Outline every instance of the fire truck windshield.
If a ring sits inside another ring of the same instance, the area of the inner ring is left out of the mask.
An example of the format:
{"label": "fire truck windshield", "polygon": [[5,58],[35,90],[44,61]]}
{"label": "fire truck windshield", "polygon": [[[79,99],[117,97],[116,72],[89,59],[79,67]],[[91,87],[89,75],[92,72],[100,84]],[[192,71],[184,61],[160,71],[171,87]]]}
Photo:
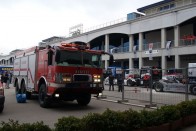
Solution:
{"label": "fire truck windshield", "polygon": [[90,53],[81,51],[73,51],[61,50],[60,53],[60,58],[58,62],[57,61],[57,65],[64,66],[80,66],[91,67],[95,67],[100,68],[101,66],[101,55],[97,54]]}

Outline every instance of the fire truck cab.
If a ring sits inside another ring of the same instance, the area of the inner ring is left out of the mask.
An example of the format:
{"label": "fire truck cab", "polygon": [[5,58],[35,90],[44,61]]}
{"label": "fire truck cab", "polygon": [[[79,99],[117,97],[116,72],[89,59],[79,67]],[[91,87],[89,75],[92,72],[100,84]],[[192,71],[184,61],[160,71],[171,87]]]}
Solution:
{"label": "fire truck cab", "polygon": [[91,94],[100,94],[103,90],[103,73],[101,55],[105,54],[109,55],[109,62],[112,63],[113,61],[113,56],[106,52],[94,50],[90,50],[86,45],[82,45],[61,43],[61,45],[52,47],[50,45],[46,48],[34,47],[28,50],[21,52],[15,56],[14,65],[13,81],[16,88],[16,93],[26,93],[27,99],[31,99],[31,94],[38,94],[40,106],[45,108],[50,106],[51,102],[58,100],[62,100],[69,101],[77,100],[78,104],[82,105],[86,105],[90,102],[91,98]]}

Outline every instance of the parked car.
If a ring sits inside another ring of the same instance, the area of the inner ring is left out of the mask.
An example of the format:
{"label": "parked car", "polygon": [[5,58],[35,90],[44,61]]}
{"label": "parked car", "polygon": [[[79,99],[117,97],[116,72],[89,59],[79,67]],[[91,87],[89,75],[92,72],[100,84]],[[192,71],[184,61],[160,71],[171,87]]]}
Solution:
{"label": "parked car", "polygon": [[186,70],[180,69],[171,68],[167,70],[166,71],[165,75],[166,75],[170,76],[168,75],[175,76],[181,83],[182,81],[182,79],[186,76],[184,75]]}
{"label": "parked car", "polygon": [[0,87],[0,113],[3,111],[4,107],[5,98],[4,93],[4,88],[2,87]]}
{"label": "parked car", "polygon": [[[156,92],[179,92],[184,93],[186,92],[187,84],[182,83],[177,79],[175,75],[166,75],[162,77],[162,79],[156,82],[155,82],[153,86]],[[188,84],[188,92],[192,94],[196,95],[196,84]]]}
{"label": "parked car", "polygon": [[126,69],[125,72],[125,77],[124,84],[125,82],[127,86],[137,86],[135,85],[139,86],[140,84],[140,73],[139,69],[135,69],[134,68],[130,69]]}

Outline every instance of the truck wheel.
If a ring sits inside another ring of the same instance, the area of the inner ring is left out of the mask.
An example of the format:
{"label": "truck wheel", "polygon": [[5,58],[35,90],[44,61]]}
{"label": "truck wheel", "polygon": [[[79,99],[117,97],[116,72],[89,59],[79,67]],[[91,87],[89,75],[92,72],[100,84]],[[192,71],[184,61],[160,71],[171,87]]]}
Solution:
{"label": "truck wheel", "polygon": [[26,86],[24,81],[21,86],[21,92],[22,94],[26,94],[26,98],[29,99],[31,99],[31,92],[29,92],[26,90]]}
{"label": "truck wheel", "polygon": [[22,82],[21,89],[20,88],[21,94],[25,94],[26,92],[26,87],[24,82]]}
{"label": "truck wheel", "polygon": [[77,99],[78,104],[84,106],[88,105],[91,100],[91,94],[82,94],[84,95],[80,95]]}
{"label": "truck wheel", "polygon": [[163,91],[163,87],[162,83],[158,82],[157,82],[155,83],[154,84],[154,88],[156,92],[162,92]]}
{"label": "truck wheel", "polygon": [[191,94],[196,95],[196,85],[192,85],[191,84],[190,89]]}
{"label": "truck wheel", "polygon": [[47,99],[46,89],[46,85],[45,84],[41,84],[39,91],[39,102],[41,107],[46,108],[50,106],[49,99]]}
{"label": "truck wheel", "polygon": [[2,113],[4,108],[4,105],[0,105],[0,113]]}
{"label": "truck wheel", "polygon": [[15,85],[15,94],[18,94],[19,90],[19,87],[18,80]]}

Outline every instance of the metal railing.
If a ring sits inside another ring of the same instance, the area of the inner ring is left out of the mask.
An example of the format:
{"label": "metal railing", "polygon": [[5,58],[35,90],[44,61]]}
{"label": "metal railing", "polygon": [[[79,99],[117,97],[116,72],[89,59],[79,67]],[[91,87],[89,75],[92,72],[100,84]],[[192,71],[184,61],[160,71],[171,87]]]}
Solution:
{"label": "metal railing", "polygon": [[[131,79],[133,84],[128,84],[125,78],[124,83],[124,88],[123,92],[118,92],[118,85],[115,85],[115,90],[113,91],[109,91],[109,86],[105,84],[105,89],[103,93],[107,98],[108,100],[117,101],[122,100],[122,101],[126,100],[126,104],[127,103],[134,105],[146,107],[147,106],[154,106],[159,107],[165,105],[172,105],[180,103],[180,102],[189,100],[196,99],[196,76],[190,76],[190,73],[188,77],[188,72],[195,70],[196,71],[195,67],[191,68],[173,69],[160,69],[157,71],[161,72],[162,78],[158,79],[153,79],[154,75],[151,74],[156,70],[150,69],[146,72],[147,75],[147,73],[151,76],[149,80],[146,85],[142,78],[139,78],[140,82],[140,86],[137,86],[137,84],[133,82],[135,78]],[[142,83],[141,81],[143,81],[143,85]],[[140,69],[135,69],[138,70]]]}
{"label": "metal railing", "polygon": [[125,46],[127,47],[118,47],[110,48],[110,53],[114,53],[112,54],[117,53],[122,53],[129,52],[129,46]]}
{"label": "metal railing", "polygon": [[[153,49],[157,49],[161,48],[161,42],[151,42],[153,45]],[[149,50],[149,43],[147,44],[143,44],[143,50]]]}
{"label": "metal railing", "polygon": [[[129,46],[125,46],[127,47],[118,47],[110,48],[110,53],[111,51],[112,50],[114,51],[111,53],[122,53],[129,52]],[[179,42],[179,46],[188,46],[192,45],[192,46],[196,45],[196,39],[190,40],[186,40],[180,39]],[[175,41],[173,40],[169,41],[166,41],[164,45],[164,49],[168,48],[167,47],[168,42],[170,42],[169,48],[174,47],[174,45]],[[151,49],[160,49],[161,47],[161,42],[150,42],[153,43],[153,48]],[[147,45],[146,41],[143,45],[143,51],[149,50],[149,42]],[[140,50],[139,49],[139,45],[133,45],[136,46],[136,51]],[[131,51],[134,52],[134,51],[135,50]]]}
{"label": "metal railing", "polygon": [[83,33],[89,32],[95,30],[99,29],[113,25],[121,23],[127,21],[127,17],[122,17],[124,18],[119,18],[119,19],[108,22],[95,26],[88,28],[83,30]]}
{"label": "metal railing", "polygon": [[184,40],[186,39],[180,39],[180,41],[179,46],[183,46],[196,45],[196,39]]}

